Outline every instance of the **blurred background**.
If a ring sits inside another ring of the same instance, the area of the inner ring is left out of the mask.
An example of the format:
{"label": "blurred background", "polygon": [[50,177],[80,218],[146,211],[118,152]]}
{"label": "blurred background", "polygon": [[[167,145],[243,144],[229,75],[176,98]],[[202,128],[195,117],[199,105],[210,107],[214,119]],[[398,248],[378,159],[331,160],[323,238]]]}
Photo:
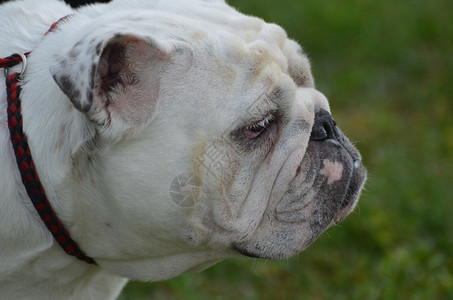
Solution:
{"label": "blurred background", "polygon": [[226,260],[201,273],[185,275],[163,283],[129,283],[119,299],[384,299],[453,299],[453,35],[453,1],[449,0],[322,0],[228,0],[230,4],[247,14],[252,14],[278,24],[286,29],[289,36],[300,42],[311,59],[317,86],[329,99],[335,119],[360,150],[369,172],[369,180],[357,209],[340,225],[332,228],[305,251],[292,259],[281,261],[270,261],[246,258]]}

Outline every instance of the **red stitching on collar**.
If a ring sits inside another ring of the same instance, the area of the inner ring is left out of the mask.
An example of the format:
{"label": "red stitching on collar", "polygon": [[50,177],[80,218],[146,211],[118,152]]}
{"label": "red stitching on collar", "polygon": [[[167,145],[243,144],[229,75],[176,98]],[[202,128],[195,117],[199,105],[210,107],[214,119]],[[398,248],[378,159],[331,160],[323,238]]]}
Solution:
{"label": "red stitching on collar", "polygon": [[[52,234],[55,239],[66,253],[73,256],[87,263],[96,265],[96,262],[82,251],[76,242],[72,239],[52,208],[47,198],[43,187],[36,171],[28,144],[26,135],[23,131],[21,109],[20,94],[21,90],[20,83],[20,73],[15,73],[6,78],[8,109],[7,107],[8,119],[8,124],[10,135],[16,158],[17,165],[20,172],[22,181],[26,189],[28,195],[36,210],[48,229]],[[20,56],[16,55],[11,56],[0,60],[0,68],[9,68],[21,62]],[[70,17],[68,16],[62,18],[51,26],[47,34],[56,30],[59,23],[66,20]]]}

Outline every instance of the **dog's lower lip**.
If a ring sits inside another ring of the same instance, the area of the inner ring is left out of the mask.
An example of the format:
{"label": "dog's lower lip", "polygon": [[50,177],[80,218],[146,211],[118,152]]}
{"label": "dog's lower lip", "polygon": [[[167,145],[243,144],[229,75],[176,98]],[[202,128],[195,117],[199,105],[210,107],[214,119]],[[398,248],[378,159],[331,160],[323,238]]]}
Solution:
{"label": "dog's lower lip", "polygon": [[[353,186],[354,182],[353,178],[354,176],[359,177],[359,184],[362,185],[364,184],[366,176],[366,170],[363,166],[360,160],[353,160],[353,176],[350,183],[346,194],[346,198],[344,199],[340,209],[334,219],[335,224],[337,224],[343,220],[348,214],[352,212],[359,199],[359,193],[350,193],[350,191]],[[360,188],[355,189],[355,191],[359,191],[362,189]]]}
{"label": "dog's lower lip", "polygon": [[244,248],[241,247],[235,244],[233,244],[232,247],[233,250],[245,256],[255,258],[261,258],[260,256],[249,251]]}

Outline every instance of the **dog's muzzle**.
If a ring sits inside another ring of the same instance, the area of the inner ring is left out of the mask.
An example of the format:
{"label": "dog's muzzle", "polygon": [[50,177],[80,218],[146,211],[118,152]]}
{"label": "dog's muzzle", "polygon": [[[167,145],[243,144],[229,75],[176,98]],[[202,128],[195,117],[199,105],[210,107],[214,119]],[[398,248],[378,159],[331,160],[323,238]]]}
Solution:
{"label": "dog's muzzle", "polygon": [[[331,225],[337,224],[345,218],[353,209],[359,197],[360,191],[366,179],[366,170],[362,163],[360,154],[350,141],[345,136],[337,126],[330,113],[323,109],[319,109],[315,114],[315,118],[307,151],[311,153],[312,157],[316,157],[321,169],[318,174],[327,177],[327,184],[323,184],[321,190],[320,194],[324,194],[322,198],[331,200],[323,202],[332,209],[331,210],[336,212],[332,220]],[[341,165],[342,173],[339,180],[331,172],[335,172],[335,165]],[[324,223],[321,227],[328,225]],[[338,180],[338,183],[332,182]]]}

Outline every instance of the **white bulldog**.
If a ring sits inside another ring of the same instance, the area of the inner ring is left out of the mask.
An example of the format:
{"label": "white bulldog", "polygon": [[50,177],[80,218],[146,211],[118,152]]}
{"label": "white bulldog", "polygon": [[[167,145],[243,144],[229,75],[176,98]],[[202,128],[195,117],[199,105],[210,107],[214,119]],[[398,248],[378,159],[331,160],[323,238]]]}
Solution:
{"label": "white bulldog", "polygon": [[[22,184],[12,148],[7,125],[5,87],[0,92],[0,165],[2,172],[0,187],[0,293],[2,299],[109,299],[117,297],[128,278],[146,281],[164,280],[186,272],[201,270],[227,257],[242,255],[271,259],[287,258],[303,250],[330,226],[339,222],[354,209],[366,176],[359,153],[334,124],[326,98],[315,89],[309,63],[300,46],[289,38],[280,27],[240,13],[221,0],[175,0],[171,1],[121,0],[75,10],[56,0],[22,0],[0,6],[0,57],[31,51],[21,85],[23,125],[38,173],[50,203],[71,236],[98,265],[89,265],[65,253],[38,216]],[[51,32],[44,36],[50,25],[65,15],[71,15]],[[18,64],[7,73],[20,71]]]}

